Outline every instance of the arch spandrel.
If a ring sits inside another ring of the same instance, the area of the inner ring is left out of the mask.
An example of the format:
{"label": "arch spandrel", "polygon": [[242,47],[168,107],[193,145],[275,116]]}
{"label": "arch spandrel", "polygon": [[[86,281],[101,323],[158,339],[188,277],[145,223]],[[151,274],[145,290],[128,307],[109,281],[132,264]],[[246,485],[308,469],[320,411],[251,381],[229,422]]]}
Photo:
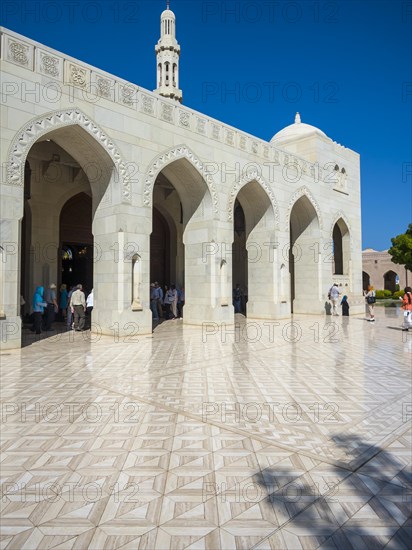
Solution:
{"label": "arch spandrel", "polygon": [[79,126],[94,138],[96,142],[100,145],[110,158],[117,171],[121,190],[122,202],[131,203],[131,181],[127,166],[118,148],[105,132],[78,108],[49,113],[33,119],[18,131],[9,148],[7,166],[7,178],[6,183],[10,185],[23,186],[25,161],[33,144],[41,137],[59,128],[70,126]]}

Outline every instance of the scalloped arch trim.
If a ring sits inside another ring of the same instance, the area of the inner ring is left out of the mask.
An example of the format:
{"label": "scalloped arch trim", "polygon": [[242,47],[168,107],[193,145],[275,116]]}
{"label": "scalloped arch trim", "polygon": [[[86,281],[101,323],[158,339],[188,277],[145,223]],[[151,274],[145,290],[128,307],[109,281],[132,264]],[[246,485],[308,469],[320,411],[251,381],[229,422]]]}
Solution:
{"label": "scalloped arch trim", "polygon": [[278,230],[280,220],[279,207],[276,200],[275,196],[270,186],[263,177],[256,172],[252,172],[248,174],[245,174],[239,181],[235,183],[231,190],[228,201],[228,221],[232,221],[234,213],[234,206],[236,198],[240,190],[250,182],[255,181],[262,187],[269,199],[272,205],[274,214],[275,222],[275,226]]}
{"label": "scalloped arch trim", "polygon": [[319,229],[322,230],[323,226],[321,212],[319,207],[312,194],[306,186],[303,186],[294,192],[294,193],[289,201],[286,218],[286,223],[285,230],[289,232],[289,226],[291,213],[294,205],[302,196],[306,196],[312,205],[316,212],[318,219],[319,225]]}
{"label": "scalloped arch trim", "polygon": [[127,166],[114,142],[110,139],[104,131],[79,109],[69,109],[54,112],[34,119],[21,128],[12,142],[9,150],[7,168],[7,183],[10,185],[22,186],[24,181],[24,168],[26,159],[32,145],[42,136],[58,128],[73,125],[78,125],[90,134],[102,147],[111,158],[118,172],[120,183],[122,190],[122,202],[131,202],[131,186],[130,177],[127,170]]}
{"label": "scalloped arch trim", "polygon": [[187,159],[200,174],[206,183],[212,198],[213,208],[214,214],[218,214],[219,210],[219,202],[215,184],[212,177],[205,169],[203,164],[197,156],[185,145],[179,145],[157,156],[150,166],[146,174],[143,195],[143,205],[147,207],[152,207],[152,197],[154,184],[157,176],[165,166],[179,159]]}

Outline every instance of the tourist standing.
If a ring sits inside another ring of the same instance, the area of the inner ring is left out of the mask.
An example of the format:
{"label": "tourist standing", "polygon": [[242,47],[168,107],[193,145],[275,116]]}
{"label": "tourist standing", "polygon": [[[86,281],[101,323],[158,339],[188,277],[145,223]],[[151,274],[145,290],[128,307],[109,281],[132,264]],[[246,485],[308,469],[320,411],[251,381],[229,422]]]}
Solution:
{"label": "tourist standing", "polygon": [[375,306],[376,298],[376,294],[373,286],[369,285],[371,286],[368,286],[368,290],[365,295],[366,305],[367,303],[368,312],[370,317],[367,321],[374,322],[375,322],[374,308]]}
{"label": "tourist standing", "polygon": [[341,302],[342,314],[342,316],[349,316],[349,306],[350,308],[346,295],[344,295]]}
{"label": "tourist standing", "polygon": [[339,295],[340,295],[339,289],[337,283],[334,283],[332,287],[330,289],[328,295],[329,300],[331,301],[332,307],[332,315],[337,316],[339,315],[338,310]]}
{"label": "tourist standing", "polygon": [[46,290],[44,294],[44,299],[47,304],[47,308],[45,314],[45,318],[44,323],[46,331],[52,331],[52,325],[55,319],[55,315],[58,311],[58,306],[56,296],[56,284],[52,283]]}
{"label": "tourist standing", "polygon": [[66,320],[67,314],[68,295],[67,288],[66,284],[62,284],[60,288],[60,292],[59,305],[61,318],[64,322]]}
{"label": "tourist standing", "polygon": [[92,313],[94,300],[93,295],[93,288],[90,293],[88,295],[86,301],[86,312],[87,324],[87,328],[91,328],[91,315]]}
{"label": "tourist standing", "polygon": [[176,288],[176,287],[173,283],[171,286],[171,291],[173,298],[172,302],[171,303],[171,309],[173,317],[173,319],[177,319],[178,315],[177,310],[178,294]]}
{"label": "tourist standing", "polygon": [[238,284],[237,282],[235,289],[233,291],[233,297],[234,313],[241,313],[242,309],[241,308],[242,293],[239,282]]}
{"label": "tourist standing", "polygon": [[74,291],[74,287],[72,286],[71,285],[67,296],[67,317],[66,322],[67,330],[72,330],[73,328],[73,308],[70,304],[71,297]]}
{"label": "tourist standing", "polygon": [[177,307],[179,319],[183,317],[183,308],[185,301],[185,292],[183,286],[181,289],[177,289],[178,296]]}
{"label": "tourist standing", "polygon": [[73,309],[74,319],[74,328],[76,331],[80,331],[84,330],[85,318],[86,305],[85,296],[82,290],[82,285],[78,284],[76,289],[73,293],[70,300],[70,304]]}
{"label": "tourist standing", "polygon": [[158,297],[158,293],[154,283],[150,283],[150,308],[152,312],[153,320],[154,321],[158,321],[159,319],[157,303]]}
{"label": "tourist standing", "polygon": [[45,302],[43,297],[44,293],[44,287],[38,286],[35,291],[33,298],[33,310],[34,322],[33,327],[31,330],[37,334],[41,333],[42,318],[45,306],[47,308],[47,302]]}
{"label": "tourist standing", "polygon": [[165,319],[170,319],[173,314],[173,318],[177,318],[173,312],[173,304],[176,303],[177,299],[177,293],[175,288],[174,285],[171,285],[171,288],[168,289],[165,295],[164,303],[165,307]]}
{"label": "tourist standing", "polygon": [[163,291],[158,282],[157,281],[153,284],[155,284],[156,294],[158,317],[161,318],[163,317],[163,309],[162,307],[164,295],[163,296]]}
{"label": "tourist standing", "polygon": [[402,301],[402,306],[401,306],[404,311],[402,331],[408,331],[412,326],[412,292],[411,287],[407,286],[404,290],[405,293],[403,297],[399,297]]}

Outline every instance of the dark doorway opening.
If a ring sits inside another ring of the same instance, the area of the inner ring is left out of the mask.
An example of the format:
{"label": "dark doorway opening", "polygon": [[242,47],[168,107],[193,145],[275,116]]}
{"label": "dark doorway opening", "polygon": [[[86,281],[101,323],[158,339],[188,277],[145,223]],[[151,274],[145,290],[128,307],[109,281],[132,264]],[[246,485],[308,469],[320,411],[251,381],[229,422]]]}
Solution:
{"label": "dark doorway opening", "polygon": [[246,224],[244,211],[239,201],[236,199],[234,209],[234,239],[232,247],[232,276],[233,292],[236,285],[239,284],[241,291],[241,313],[246,315],[246,305],[248,297],[248,254],[246,244]]}
{"label": "dark doorway opening", "polygon": [[92,223],[92,200],[90,196],[84,193],[80,193],[67,201],[63,207],[60,216],[60,234],[61,266],[61,275],[59,283],[64,283],[69,287],[81,283],[88,293],[93,287],[93,259],[94,253],[93,246]]}
{"label": "dark doorway opening", "polygon": [[168,224],[163,215],[155,208],[153,208],[153,229],[150,238],[150,281],[153,282],[157,281],[163,289],[165,285],[169,285],[171,281],[170,264],[170,232]]}

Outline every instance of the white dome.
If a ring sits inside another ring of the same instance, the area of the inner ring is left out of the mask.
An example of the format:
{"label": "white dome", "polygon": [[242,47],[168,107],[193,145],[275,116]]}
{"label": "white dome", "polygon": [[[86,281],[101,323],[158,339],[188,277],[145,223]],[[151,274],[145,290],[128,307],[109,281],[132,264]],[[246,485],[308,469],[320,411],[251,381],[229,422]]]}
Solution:
{"label": "white dome", "polygon": [[167,18],[170,19],[174,19],[176,18],[174,12],[169,9],[165,9],[161,14],[161,19]]}
{"label": "white dome", "polygon": [[294,124],[292,124],[284,128],[274,135],[270,142],[271,143],[276,143],[281,141],[295,139],[313,134],[316,134],[323,137],[327,137],[325,133],[318,128],[314,126],[301,122],[301,119],[299,113],[296,113],[295,120]]}

